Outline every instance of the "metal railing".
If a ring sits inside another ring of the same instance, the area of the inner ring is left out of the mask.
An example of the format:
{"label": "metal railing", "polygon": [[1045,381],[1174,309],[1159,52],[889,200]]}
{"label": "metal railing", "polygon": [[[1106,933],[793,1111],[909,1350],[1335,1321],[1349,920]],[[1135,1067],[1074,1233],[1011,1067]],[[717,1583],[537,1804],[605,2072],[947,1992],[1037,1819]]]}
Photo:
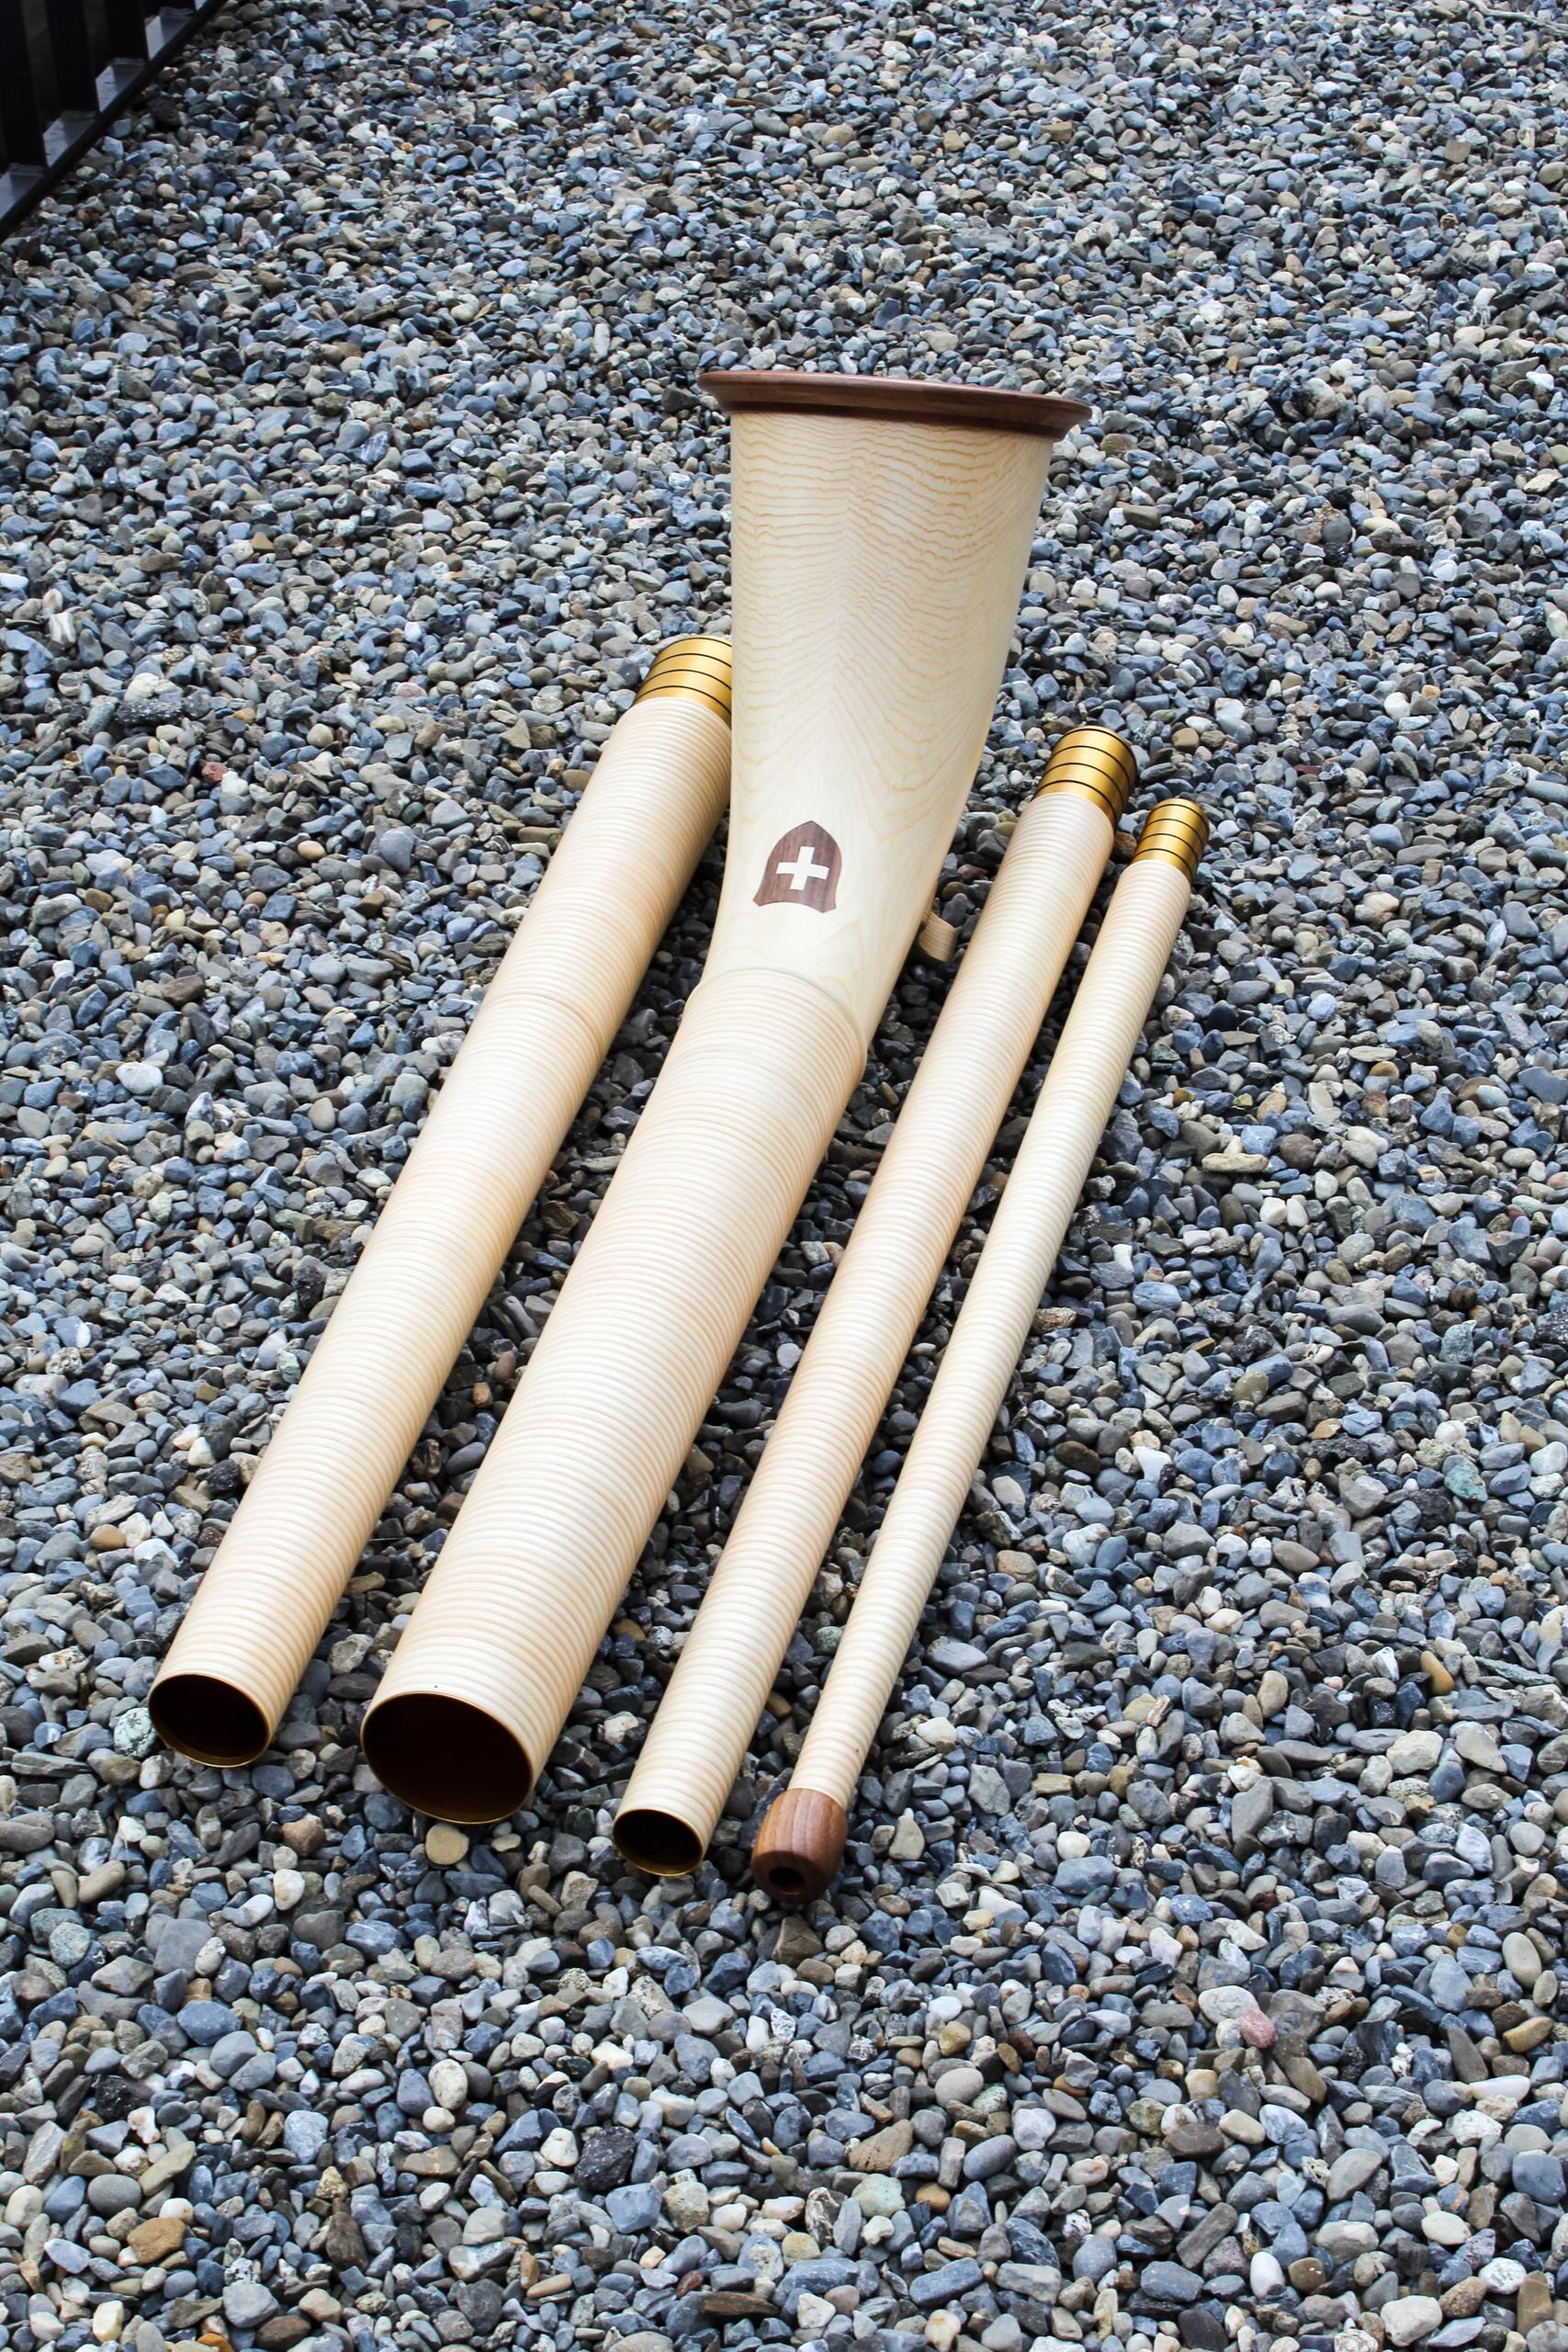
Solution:
{"label": "metal railing", "polygon": [[168,0],[161,6],[143,6],[143,0],[0,0],[0,235],[4,235],[101,134],[107,122],[125,109],[199,25],[213,17],[223,0]]}

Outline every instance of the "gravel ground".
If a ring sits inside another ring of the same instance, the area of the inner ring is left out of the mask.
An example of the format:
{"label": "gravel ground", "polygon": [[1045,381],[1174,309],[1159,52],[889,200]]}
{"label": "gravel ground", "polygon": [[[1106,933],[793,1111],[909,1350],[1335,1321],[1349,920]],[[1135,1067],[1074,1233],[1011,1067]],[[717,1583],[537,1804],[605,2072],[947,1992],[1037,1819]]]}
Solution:
{"label": "gravel ground", "polygon": [[[655,6],[240,6],[5,254],[0,291],[8,1403],[2,1403],[0,2288],[7,2342],[1568,2347],[1568,792],[1557,779],[1565,679],[1562,12],[1290,6],[768,7],[696,46],[691,11]],[[246,1773],[196,1770],[154,1747],[142,1702],[154,1665],[399,1162],[596,747],[659,637],[723,620],[725,437],[694,391],[699,363],[804,360],[1087,390],[1098,415],[1060,458],[989,756],[945,887],[964,920],[1044,747],[1074,717],[1136,738],[1156,789],[1198,788],[1218,819],[1169,1001],[1123,1097],[857,1812],[831,1904],[784,1920],[748,1890],[749,1830],[796,1744],[984,1216],[961,1252],[795,1646],[711,1868],[649,1888],[606,1836],[609,1814],[945,984],[912,967],[876,1056],[535,1808],[466,1838],[404,1812],[358,1764],[354,1724],[558,1284],[699,967],[717,860],[667,947],[274,1750]]]}

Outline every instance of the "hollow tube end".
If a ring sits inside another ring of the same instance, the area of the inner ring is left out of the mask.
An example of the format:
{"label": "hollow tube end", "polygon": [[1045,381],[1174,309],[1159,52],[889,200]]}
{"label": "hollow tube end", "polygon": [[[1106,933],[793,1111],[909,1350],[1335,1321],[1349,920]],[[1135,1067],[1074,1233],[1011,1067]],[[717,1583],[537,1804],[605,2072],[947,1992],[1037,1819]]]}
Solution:
{"label": "hollow tube end", "polygon": [[823,1894],[840,1869],[847,1837],[848,1819],[845,1809],[827,1794],[806,1788],[791,1788],[774,1802],[766,1815],[753,1847],[751,1867],[754,1883],[776,1901],[789,1906],[805,1905]]}
{"label": "hollow tube end", "polygon": [[653,1877],[673,1878],[688,1876],[699,1867],[705,1850],[705,1842],[691,1823],[660,1807],[634,1806],[623,1808],[612,1825],[612,1839],[620,1857],[634,1868]]}
{"label": "hollow tube end", "polygon": [[1073,788],[1099,801],[1114,827],[1119,823],[1137,780],[1136,756],[1131,742],[1111,729],[1084,726],[1071,730],[1054,747],[1037,794]]}
{"label": "hollow tube end", "polygon": [[148,1709],[154,1729],[166,1745],[201,1763],[221,1769],[238,1769],[254,1761],[269,1747],[273,1726],[260,1706],[247,1693],[217,1675],[177,1671],[160,1678],[148,1695]]}
{"label": "hollow tube end", "polygon": [[714,636],[696,635],[672,640],[659,650],[635,700],[676,696],[697,700],[714,710],[728,724],[731,717],[732,659],[730,642]]}
{"label": "hollow tube end", "polygon": [[1209,819],[1200,804],[1190,798],[1170,798],[1156,804],[1145,820],[1133,862],[1157,856],[1179,866],[1190,880],[1194,877],[1210,832]]}
{"label": "hollow tube end", "polygon": [[400,1801],[432,1818],[462,1825],[485,1824],[505,1817],[527,1801],[536,1773],[521,1742],[499,1720],[470,1702],[440,1692],[411,1691],[372,1705],[361,1724],[361,1747],[377,1778]]}

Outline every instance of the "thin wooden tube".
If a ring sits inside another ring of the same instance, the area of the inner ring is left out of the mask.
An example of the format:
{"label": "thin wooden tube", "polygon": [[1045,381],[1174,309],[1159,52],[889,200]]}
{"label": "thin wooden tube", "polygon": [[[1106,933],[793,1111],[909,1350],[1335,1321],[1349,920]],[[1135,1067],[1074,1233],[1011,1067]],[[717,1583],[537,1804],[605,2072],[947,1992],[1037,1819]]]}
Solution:
{"label": "thin wooden tube", "polygon": [[202,1760],[231,1767],[265,1749],[533,1200],[604,1057],[725,805],[729,776],[728,645],[695,638],[662,649],[634,707],[618,720],[429,1116],[163,1665],[148,1701],[155,1726],[167,1743]]}
{"label": "thin wooden tube", "polygon": [[1135,857],[1113,896],[871,1555],[787,1791],[769,1811],[753,1849],[756,1883],[783,1901],[801,1902],[820,1894],[839,1867],[852,1797],[964,1506],[1188,907],[1205,821],[1192,803],[1167,802],[1151,815]]}
{"label": "thin wooden tube", "polygon": [[1007,650],[1054,434],[1077,415],[1026,402],[1029,427],[783,410],[726,401],[733,410],[735,747],[729,853],[713,946],[667,1063],[362,1727],[367,1760],[391,1790],[420,1809],[467,1821],[495,1818],[524,1802],[561,1727],[860,1072],[870,1036],[930,896],[982,748]]}
{"label": "thin wooden tube", "polygon": [[719,1562],[649,1732],[614,1826],[617,1849],[637,1866],[665,1876],[692,1869],[705,1852],[852,1487],[946,1258],[1103,871],[1135,769],[1132,748],[1106,729],[1080,729],[1062,741],[1015,832]]}

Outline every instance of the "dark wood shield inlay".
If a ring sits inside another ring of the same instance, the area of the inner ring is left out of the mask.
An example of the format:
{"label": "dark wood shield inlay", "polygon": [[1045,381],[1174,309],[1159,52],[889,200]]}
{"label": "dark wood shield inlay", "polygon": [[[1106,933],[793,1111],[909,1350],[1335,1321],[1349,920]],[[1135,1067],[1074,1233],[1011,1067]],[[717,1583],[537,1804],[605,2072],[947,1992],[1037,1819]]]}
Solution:
{"label": "dark wood shield inlay", "polygon": [[754,902],[760,905],[785,903],[824,911],[833,910],[842,860],[839,845],[824,829],[808,820],[785,833],[768,854]]}

